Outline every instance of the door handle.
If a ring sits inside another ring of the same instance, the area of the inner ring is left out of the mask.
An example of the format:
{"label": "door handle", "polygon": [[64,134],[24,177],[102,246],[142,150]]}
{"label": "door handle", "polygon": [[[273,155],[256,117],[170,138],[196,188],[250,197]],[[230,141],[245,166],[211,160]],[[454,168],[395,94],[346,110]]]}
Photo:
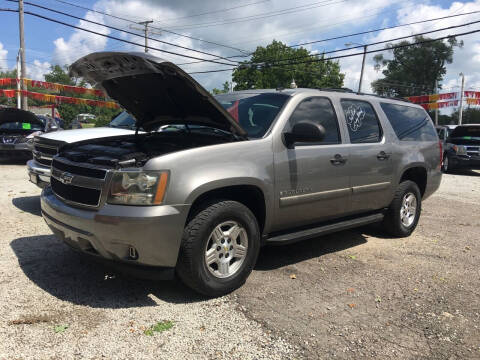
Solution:
{"label": "door handle", "polygon": [[386,160],[391,156],[384,151],[382,151],[377,154],[377,159],[380,160]]}
{"label": "door handle", "polygon": [[335,153],[334,158],[330,159],[330,162],[334,165],[338,166],[339,165],[344,165],[346,163],[347,159],[347,158],[342,157],[342,155],[338,154],[336,154]]}

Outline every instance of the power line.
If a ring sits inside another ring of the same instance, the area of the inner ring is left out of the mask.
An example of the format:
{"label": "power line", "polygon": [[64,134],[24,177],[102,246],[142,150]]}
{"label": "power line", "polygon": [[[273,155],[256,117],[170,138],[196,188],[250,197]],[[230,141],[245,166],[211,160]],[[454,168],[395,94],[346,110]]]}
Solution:
{"label": "power line", "polygon": [[[111,35],[105,34],[90,30],[74,25],[55,19],[35,13],[29,11],[25,11],[24,13],[36,17],[41,18],[48,21],[57,23],[66,26],[108,38],[144,48],[145,47],[143,44],[139,44],[129,40],[119,38]],[[200,60],[204,61],[218,64],[223,65],[227,65],[231,66],[233,64],[229,63],[221,62],[214,60],[200,58],[193,56],[177,53],[170,51],[150,46],[147,46],[148,49],[154,50],[165,53],[192,59]],[[18,10],[10,9],[0,9],[0,11],[18,12]]]}
{"label": "power line", "polygon": [[[151,28],[159,30],[175,35],[210,44],[231,49],[238,51],[242,53],[247,53],[247,51],[231,46],[212,41],[199,38],[188,35],[183,34],[169,30],[153,26]],[[72,3],[62,0],[54,0],[57,2],[61,3],[78,8],[96,13],[113,18],[131,23],[136,23],[135,21],[122,17],[110,14],[97,10],[92,9],[87,7]]]}
{"label": "power line", "polygon": [[462,16],[480,13],[480,9],[479,11],[475,11],[454,15],[445,16],[431,19],[413,22],[409,23],[386,27],[365,31],[355,33],[351,34],[338,36],[330,38],[301,43],[293,45],[290,45],[290,47],[295,47],[314,44],[314,43],[318,43],[350,37],[354,36],[363,35],[367,34],[381,31],[391,29],[407,26],[428,22]]}
{"label": "power line", "polygon": [[[480,13],[480,9],[479,11],[475,11],[471,12],[454,15],[452,15],[436,18],[419,21],[405,24],[402,24],[394,26],[375,29],[362,32],[355,33],[329,38],[322,39],[304,43],[292,45],[289,45],[290,48],[317,43],[325,42],[338,39],[351,37],[359,35],[381,31],[388,29],[390,29],[422,23],[446,19],[460,16],[471,15],[476,13]],[[246,57],[253,55],[253,53],[247,55],[243,55],[227,56],[226,59]],[[180,65],[186,65],[202,63],[202,61],[194,61],[192,62],[188,62],[177,64]],[[358,48],[356,47],[350,47],[349,49]]]}
{"label": "power line", "polygon": [[[368,54],[386,51],[418,45],[423,44],[431,43],[436,41],[448,39],[456,37],[464,36],[480,32],[480,29],[470,31],[456,34],[454,34],[445,36],[433,39],[427,39],[411,43],[392,46],[386,49],[385,48],[381,49],[369,50],[351,54],[341,55],[329,57],[327,58],[313,59],[302,61],[295,62],[288,64],[271,64],[263,67],[273,67],[293,65],[320,62],[351,57],[356,56],[363,56],[364,53]],[[237,68],[229,68],[227,69],[219,69],[207,71],[193,72],[188,74],[198,74],[212,72],[231,71]],[[243,63],[238,68],[248,68],[249,63]],[[258,70],[258,67],[253,69]]]}
{"label": "power line", "polygon": [[309,10],[315,8],[327,6],[348,1],[349,0],[342,0],[338,1],[330,0],[323,0],[323,1],[311,3],[290,8],[254,15],[229,19],[219,22],[215,22],[195,24],[191,24],[181,25],[174,27],[170,27],[170,29],[189,29],[209,27],[223,25],[256,20],[299,12]]}
{"label": "power line", "polygon": [[237,6],[225,9],[223,9],[212,11],[201,13],[185,16],[180,17],[171,19],[167,19],[161,22],[169,22],[188,18],[202,16],[204,15],[217,13],[230,11],[236,9],[258,4],[268,2],[271,0],[262,0],[255,2],[251,3]]}
{"label": "power line", "polygon": [[[224,60],[234,62],[238,61],[233,61],[220,56],[203,51],[190,48],[173,43],[149,37],[142,35],[126,30],[121,29],[94,21],[86,19],[60,11],[56,10],[37,4],[28,1],[24,1],[25,4],[39,8],[45,10],[66,16],[90,23],[108,28],[113,30],[122,32],[139,37],[144,38],[168,45],[180,48],[186,50],[195,52],[214,57]],[[11,2],[18,2],[18,0],[5,0]]]}
{"label": "power line", "polygon": [[[428,34],[449,30],[462,27],[469,26],[475,24],[480,23],[480,20],[479,20],[459,25],[456,25],[438,29],[419,33],[404,36],[386,40],[371,43],[340,49],[324,52],[320,54],[310,54],[306,56],[297,57],[280,59],[275,62],[281,61],[285,61],[303,59],[305,58],[322,56],[326,54],[336,53],[353,49],[362,48],[366,46],[368,47],[400,40],[406,39],[411,37],[422,36]],[[265,62],[265,61],[261,62],[247,62],[250,64],[261,64]]]}

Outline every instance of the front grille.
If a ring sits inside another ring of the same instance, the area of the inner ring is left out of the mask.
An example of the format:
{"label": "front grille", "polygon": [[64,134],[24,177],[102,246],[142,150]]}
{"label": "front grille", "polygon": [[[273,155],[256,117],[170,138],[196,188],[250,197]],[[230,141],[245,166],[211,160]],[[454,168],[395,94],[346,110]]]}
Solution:
{"label": "front grille", "polygon": [[106,170],[102,169],[87,167],[82,167],[74,165],[59,161],[56,159],[54,159],[52,164],[54,168],[63,171],[69,172],[76,175],[82,175],[80,176],[90,177],[98,179],[104,179],[106,175]]}
{"label": "front grille", "polygon": [[45,165],[49,167],[51,166],[52,161],[48,159],[42,158],[36,155],[34,155],[35,161],[43,165]]}
{"label": "front grille", "polygon": [[92,206],[98,206],[100,199],[101,194],[101,190],[81,187],[69,184],[70,185],[64,184],[53,177],[51,179],[51,186],[54,193],[60,197],[66,200],[81,204]]}
{"label": "front grille", "polygon": [[52,162],[52,157],[57,154],[58,150],[58,145],[50,144],[51,143],[46,144],[42,142],[39,138],[35,138],[34,145],[34,149],[33,153],[35,161],[43,165],[50,167]]}
{"label": "front grille", "polygon": [[479,156],[480,154],[480,147],[478,146],[468,146],[466,147],[467,153],[468,155],[473,156]]}

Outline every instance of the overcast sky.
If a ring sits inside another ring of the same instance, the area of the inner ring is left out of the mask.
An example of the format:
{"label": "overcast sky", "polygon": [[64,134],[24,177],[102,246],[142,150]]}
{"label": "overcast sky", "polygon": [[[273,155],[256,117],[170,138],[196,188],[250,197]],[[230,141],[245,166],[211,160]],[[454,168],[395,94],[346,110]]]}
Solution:
{"label": "overcast sky", "polygon": [[[185,0],[167,1],[114,0],[86,1],[67,0],[95,10],[135,21],[154,20],[155,27],[225,45],[224,47],[165,32],[150,35],[159,39],[221,56],[241,55],[253,51],[257,45],[266,45],[274,39],[282,41],[290,45],[388,26],[480,10],[480,0],[460,2],[419,0],[415,1],[369,0],[303,0],[299,1],[283,0],[189,1]],[[89,52],[105,50],[126,50],[143,51],[142,47],[123,43],[25,15],[27,65],[29,77],[41,80],[51,64],[68,64]],[[463,48],[455,50],[454,62],[450,65],[443,86],[446,91],[458,91],[460,71],[465,73],[467,88],[480,89],[480,33],[458,38],[466,43]],[[309,50],[320,52],[344,48],[346,42],[367,43],[462,24],[480,19],[480,13],[377,32],[372,34],[319,43],[308,46]],[[18,48],[18,15],[13,13],[0,13],[2,28],[0,35],[0,68],[13,68]],[[31,0],[36,3],[86,19],[125,29],[132,25],[125,21],[71,6],[56,0]],[[142,38],[111,30],[25,5],[27,10],[48,16],[102,33],[120,37],[143,44]],[[344,86],[357,89],[362,58],[358,56],[340,60],[341,71],[346,74]],[[209,90],[231,79],[231,71],[209,74],[195,75],[196,79]],[[364,78],[364,91],[371,91],[370,82],[383,76],[373,69],[373,54],[367,57],[366,70]],[[190,72],[226,68],[227,66],[203,62],[181,66]],[[206,59],[212,57],[151,41],[152,46]],[[435,33],[430,37],[439,37],[447,34],[464,32],[480,28],[478,24],[443,32]],[[183,63],[192,61],[181,57],[156,52],[157,55],[177,63]],[[14,3],[1,0],[3,7],[15,7]],[[384,47],[380,45],[370,49]]]}

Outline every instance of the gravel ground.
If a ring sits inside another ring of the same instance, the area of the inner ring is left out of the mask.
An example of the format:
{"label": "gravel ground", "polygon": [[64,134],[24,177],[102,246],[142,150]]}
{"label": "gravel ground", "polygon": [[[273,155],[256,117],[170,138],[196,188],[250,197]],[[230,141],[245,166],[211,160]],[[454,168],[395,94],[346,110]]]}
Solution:
{"label": "gravel ground", "polygon": [[[279,359],[299,357],[296,348],[255,321],[248,319],[231,298],[225,297],[206,301],[178,283],[140,280],[112,274],[109,269],[72,251],[54,237],[40,215],[39,196],[40,190],[26,180],[26,166],[3,162],[0,166],[0,212],[2,236],[0,240],[0,312],[2,316],[0,323],[0,359],[31,359],[108,358],[135,359],[150,358],[173,359]],[[171,329],[148,336],[143,332],[158,322],[173,321]]]}
{"label": "gravel ground", "polygon": [[[108,268],[74,252],[54,238],[40,216],[39,189],[27,182],[24,164],[3,162],[0,166],[0,215],[2,219],[0,249],[0,359],[136,358],[209,359],[271,359],[330,358],[353,359],[387,358],[412,359],[480,359],[480,276],[478,261],[480,256],[478,211],[480,198],[480,173],[472,172],[445,176],[439,191],[425,202],[419,227],[411,238],[389,239],[375,226],[336,234],[287,246],[262,248],[258,264],[245,286],[229,296],[207,301],[176,282],[159,282],[135,279],[117,274]],[[143,332],[161,321],[172,321],[173,328],[148,336]]]}

